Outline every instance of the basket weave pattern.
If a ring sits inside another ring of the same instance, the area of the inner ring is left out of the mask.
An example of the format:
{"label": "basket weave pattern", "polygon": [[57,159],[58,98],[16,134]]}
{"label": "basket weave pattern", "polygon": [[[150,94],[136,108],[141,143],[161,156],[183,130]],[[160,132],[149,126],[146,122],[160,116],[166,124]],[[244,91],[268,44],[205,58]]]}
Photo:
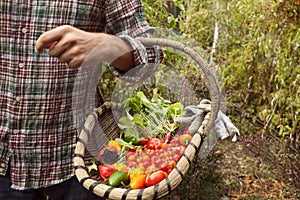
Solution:
{"label": "basket weave pattern", "polygon": [[167,178],[158,184],[144,189],[132,190],[121,188],[114,188],[103,183],[103,181],[98,181],[89,176],[87,171],[85,158],[86,149],[86,145],[89,141],[89,135],[93,130],[93,126],[99,121],[105,133],[113,137],[117,137],[119,133],[118,127],[114,120],[111,120],[111,103],[107,102],[97,109],[93,113],[88,116],[83,129],[80,134],[78,142],[76,146],[74,162],[75,166],[75,172],[78,179],[84,187],[101,197],[118,200],[122,199],[158,199],[168,194],[178,186],[187,172],[191,163],[201,144],[201,139],[204,134],[204,128],[209,119],[209,113],[207,113],[198,131],[187,146],[183,155],[178,162],[176,166],[168,176]]}
{"label": "basket weave pattern", "polygon": [[172,47],[182,51],[187,54],[196,61],[200,68],[201,72],[204,76],[211,98],[211,111],[206,113],[201,125],[196,134],[194,134],[189,144],[187,145],[183,155],[177,163],[176,166],[164,180],[153,186],[142,189],[133,190],[122,188],[117,188],[109,186],[100,180],[97,180],[89,176],[86,166],[88,162],[86,155],[86,148],[95,124],[99,123],[103,131],[108,137],[113,138],[119,137],[119,128],[113,118],[111,110],[113,109],[114,104],[106,102],[98,108],[95,108],[94,112],[88,116],[85,122],[84,127],[79,136],[75,151],[74,164],[76,177],[84,187],[100,197],[115,200],[143,200],[158,199],[169,194],[181,183],[202,143],[202,139],[209,131],[219,110],[220,96],[218,85],[211,67],[194,51],[188,47],[178,42],[172,40],[157,38],[137,38],[146,45],[156,45]]}

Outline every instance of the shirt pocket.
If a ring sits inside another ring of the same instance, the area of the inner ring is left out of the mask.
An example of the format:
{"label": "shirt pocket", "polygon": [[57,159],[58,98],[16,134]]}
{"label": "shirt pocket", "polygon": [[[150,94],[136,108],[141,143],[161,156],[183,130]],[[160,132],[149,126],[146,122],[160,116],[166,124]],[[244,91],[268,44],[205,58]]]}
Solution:
{"label": "shirt pocket", "polygon": [[100,30],[103,30],[105,25],[105,1],[79,1],[76,3],[76,7],[72,8],[73,11],[75,11],[75,16],[76,21],[74,21],[74,25],[80,28],[83,28],[90,31],[102,29]]}

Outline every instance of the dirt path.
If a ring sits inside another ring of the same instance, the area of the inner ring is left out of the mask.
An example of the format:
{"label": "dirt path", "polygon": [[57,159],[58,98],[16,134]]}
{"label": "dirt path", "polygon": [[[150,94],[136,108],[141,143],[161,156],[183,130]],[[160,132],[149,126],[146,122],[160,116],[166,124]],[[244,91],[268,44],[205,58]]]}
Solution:
{"label": "dirt path", "polygon": [[[241,139],[235,143],[224,141],[218,144],[204,160],[197,159],[182,183],[178,187],[172,194],[164,199],[175,200],[179,199],[202,200],[216,200],[239,199],[256,199],[260,200],[275,199],[300,199],[300,190],[293,183],[298,180],[293,180],[285,175],[286,170],[282,164],[280,159],[276,157],[273,149],[274,145],[268,142],[255,139]],[[300,166],[299,160],[296,161],[295,165]]]}

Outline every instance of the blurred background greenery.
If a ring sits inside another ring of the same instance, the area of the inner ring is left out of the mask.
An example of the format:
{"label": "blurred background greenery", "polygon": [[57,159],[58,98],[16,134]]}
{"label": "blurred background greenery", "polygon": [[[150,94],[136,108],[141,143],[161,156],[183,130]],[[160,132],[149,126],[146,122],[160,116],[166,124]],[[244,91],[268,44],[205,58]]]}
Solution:
{"label": "blurred background greenery", "polygon": [[[299,167],[300,137],[300,0],[213,0],[143,0],[145,15],[151,26],[175,31],[184,36],[194,41],[193,48],[201,50],[207,62],[214,63],[213,67],[219,72],[222,85],[226,94],[226,113],[239,129],[245,140],[253,138],[264,139],[265,143],[273,141],[277,144],[272,143],[272,159],[285,163],[281,166],[286,166],[287,161],[291,161],[288,166],[293,171],[290,175],[293,182],[300,187],[299,182],[300,171]],[[169,53],[166,53],[164,62],[175,67],[180,66],[180,72],[188,75],[191,83],[197,93],[203,93],[202,98],[209,92],[201,83],[201,76],[195,72],[194,66],[190,63]],[[111,91],[114,86],[115,80],[111,81],[111,74],[106,70],[103,76],[102,90],[108,100]]]}

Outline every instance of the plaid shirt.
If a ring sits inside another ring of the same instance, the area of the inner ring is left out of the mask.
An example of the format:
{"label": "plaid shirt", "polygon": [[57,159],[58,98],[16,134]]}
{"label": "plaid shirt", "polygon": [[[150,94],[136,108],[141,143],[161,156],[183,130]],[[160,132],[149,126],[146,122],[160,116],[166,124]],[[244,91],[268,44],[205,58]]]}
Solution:
{"label": "plaid shirt", "polygon": [[[77,139],[77,133],[72,114],[72,94],[76,75],[78,70],[71,69],[65,64],[50,56],[46,52],[39,54],[34,53],[34,46],[37,39],[42,33],[58,26],[68,24],[86,31],[97,32],[105,32],[117,35],[127,40],[134,47],[135,62],[136,66],[144,70],[143,63],[147,58],[150,62],[157,60],[157,55],[162,55],[158,47],[145,47],[132,38],[143,35],[148,37],[150,29],[144,18],[140,0],[53,0],[49,1],[41,0],[18,1],[14,0],[0,0],[0,53],[0,149],[0,175],[5,175],[10,162],[11,171],[12,188],[21,190],[45,187],[59,183],[74,176],[73,161],[74,150]],[[89,72],[83,75],[89,76]]]}

